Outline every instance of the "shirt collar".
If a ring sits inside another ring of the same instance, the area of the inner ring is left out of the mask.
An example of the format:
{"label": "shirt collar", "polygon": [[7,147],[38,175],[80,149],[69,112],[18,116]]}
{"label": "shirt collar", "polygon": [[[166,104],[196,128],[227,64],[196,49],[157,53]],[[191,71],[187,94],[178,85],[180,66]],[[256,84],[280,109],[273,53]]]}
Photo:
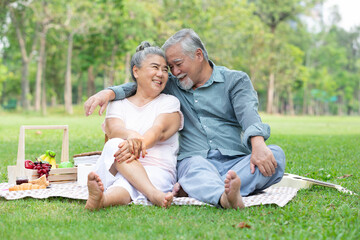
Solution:
{"label": "shirt collar", "polygon": [[209,62],[210,66],[214,69],[213,70],[212,74],[210,78],[207,82],[212,82],[208,85],[210,85],[214,82],[224,82],[223,76],[222,78],[218,65],[217,67],[210,59]]}

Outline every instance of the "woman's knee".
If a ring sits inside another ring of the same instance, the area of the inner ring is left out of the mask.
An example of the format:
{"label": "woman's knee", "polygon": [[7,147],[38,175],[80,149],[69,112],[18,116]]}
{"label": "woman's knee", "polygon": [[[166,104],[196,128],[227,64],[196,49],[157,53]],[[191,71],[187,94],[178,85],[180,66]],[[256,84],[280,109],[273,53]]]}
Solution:
{"label": "woman's knee", "polygon": [[123,141],[125,141],[121,138],[111,138],[113,139],[109,139],[105,144],[105,146],[108,145],[112,146],[113,145],[117,145],[121,143]]}
{"label": "woman's knee", "polygon": [[105,143],[104,148],[104,150],[113,150],[111,151],[117,150],[120,143],[124,141],[123,139],[119,138],[113,138],[109,140]]}

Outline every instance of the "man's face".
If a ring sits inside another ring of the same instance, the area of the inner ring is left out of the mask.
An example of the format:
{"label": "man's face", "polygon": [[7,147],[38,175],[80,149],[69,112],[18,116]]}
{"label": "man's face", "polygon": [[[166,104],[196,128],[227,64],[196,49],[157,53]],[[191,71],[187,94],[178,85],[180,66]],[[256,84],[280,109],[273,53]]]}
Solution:
{"label": "man's face", "polygon": [[180,43],[179,43],[169,47],[166,51],[166,55],[170,69],[171,73],[178,78],[180,83],[183,88],[187,90],[193,87],[194,84],[196,83],[198,70],[197,69],[198,64],[195,60],[188,56],[183,53]]}

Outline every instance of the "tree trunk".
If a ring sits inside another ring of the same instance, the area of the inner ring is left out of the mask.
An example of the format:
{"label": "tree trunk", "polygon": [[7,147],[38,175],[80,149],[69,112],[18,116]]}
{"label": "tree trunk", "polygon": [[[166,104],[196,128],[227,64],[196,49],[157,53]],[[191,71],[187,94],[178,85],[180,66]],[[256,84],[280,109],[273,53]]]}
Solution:
{"label": "tree trunk", "polygon": [[273,112],[273,105],[275,81],[275,74],[272,72],[271,71],[269,78],[269,82],[267,94],[267,106],[266,111],[268,114],[272,114]]}
{"label": "tree trunk", "polygon": [[20,28],[20,26],[24,24],[23,23],[20,17],[20,23],[18,22],[15,14],[13,10],[11,6],[9,10],[10,14],[10,18],[14,24],[20,48],[22,60],[22,69],[21,74],[22,72],[21,81],[21,104],[24,110],[29,110],[30,106],[29,102],[28,97],[30,93],[30,89],[28,77],[28,72],[29,72],[28,68],[33,55],[32,53],[34,52],[36,44],[36,33],[32,45],[32,49],[29,55],[27,53],[25,41],[23,34]]}
{"label": "tree trunk", "polygon": [[71,75],[71,60],[72,56],[73,40],[73,34],[71,33],[68,38],[68,42],[67,61],[66,73],[65,82],[65,90],[64,95],[65,109],[66,113],[71,114],[73,113],[72,102],[72,94]]}
{"label": "tree trunk", "polygon": [[290,86],[288,89],[288,99],[289,107],[288,105],[290,115],[293,116],[295,115],[294,105],[292,92]]}
{"label": "tree trunk", "polygon": [[309,102],[307,98],[308,98],[308,92],[307,85],[305,82],[304,87],[303,101],[302,114],[305,115],[309,112],[307,112],[308,106],[308,102]]}
{"label": "tree trunk", "polygon": [[40,34],[40,50],[38,60],[37,72],[36,76],[35,95],[35,111],[39,111],[40,110],[41,98],[42,80],[42,76],[44,68],[43,66],[44,62],[45,49],[46,43],[46,30],[43,30]]}
{"label": "tree trunk", "polygon": [[46,95],[46,85],[44,80],[42,83],[42,91],[41,106],[42,114],[44,117],[47,113]]}
{"label": "tree trunk", "polygon": [[109,76],[108,83],[106,87],[111,86],[115,85],[114,84],[115,72],[115,66],[116,54],[118,49],[118,45],[117,44],[115,45],[114,46],[112,50],[111,60],[111,64],[109,72]]}
{"label": "tree trunk", "polygon": [[2,84],[2,89],[0,97],[0,105],[3,105],[4,103],[5,97],[4,99],[5,96],[6,82],[5,80]]}
{"label": "tree trunk", "polygon": [[330,115],[330,111],[329,104],[327,101],[325,104],[325,113],[324,114],[326,115]]}
{"label": "tree trunk", "polygon": [[128,52],[126,53],[125,66],[125,83],[128,83],[131,75],[130,70],[133,71],[130,68],[130,61],[131,61],[130,57],[130,53]]}
{"label": "tree trunk", "polygon": [[307,112],[309,115],[314,115],[314,106],[315,104],[313,99],[311,97],[308,105],[307,108],[308,109]]}
{"label": "tree trunk", "polygon": [[272,110],[272,114],[276,114],[279,113],[280,110],[278,109],[281,108],[280,99],[280,98],[279,94],[274,93],[273,99]]}
{"label": "tree trunk", "polygon": [[341,94],[338,99],[338,115],[341,116],[343,115],[343,97]]}
{"label": "tree trunk", "polygon": [[46,59],[46,55],[45,48],[44,48],[42,69],[43,69],[42,72],[43,70],[42,93],[41,104],[42,114],[44,117],[47,113],[47,107],[46,90]]}
{"label": "tree trunk", "polygon": [[51,106],[54,107],[58,104],[57,103],[56,95],[52,95],[51,98]]}
{"label": "tree trunk", "polygon": [[82,82],[82,72],[81,72],[79,77],[78,80],[77,98],[77,104],[81,104],[82,102],[83,89]]}
{"label": "tree trunk", "polygon": [[[269,64],[270,68],[269,81],[267,95],[267,106],[266,111],[268,114],[272,114],[274,109],[274,103],[273,105],[274,100],[275,82],[275,76],[274,69],[270,69],[276,65],[272,63],[276,62],[275,61],[274,57],[275,53],[274,52],[270,54]],[[274,26],[271,26],[271,32],[273,36],[273,40],[271,42],[272,49],[275,49],[275,35],[276,25],[272,25]]]}
{"label": "tree trunk", "polygon": [[273,113],[277,113],[282,115],[287,113],[287,107],[288,105],[287,100],[282,97],[278,97],[277,94],[275,94],[274,99],[274,104]]}
{"label": "tree trunk", "polygon": [[21,87],[22,91],[21,92],[21,104],[24,109],[25,110],[29,110],[30,106],[28,98],[30,91],[29,83],[28,78],[28,70],[29,62],[23,59],[22,62],[22,66]]}
{"label": "tree trunk", "polygon": [[95,95],[95,77],[93,71],[93,66],[91,66],[93,65],[89,66],[88,70],[88,74],[87,91],[87,96],[88,98],[92,96],[94,93]]}

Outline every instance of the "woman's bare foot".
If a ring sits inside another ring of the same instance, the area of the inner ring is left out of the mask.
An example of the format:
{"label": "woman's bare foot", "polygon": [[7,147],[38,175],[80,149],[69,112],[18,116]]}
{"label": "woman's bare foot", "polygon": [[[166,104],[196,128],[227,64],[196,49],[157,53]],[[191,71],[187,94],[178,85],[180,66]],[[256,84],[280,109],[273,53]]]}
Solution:
{"label": "woman's bare foot", "polygon": [[154,204],[154,205],[166,208],[170,207],[172,202],[173,202],[173,194],[172,192],[164,193],[160,191],[158,191],[152,195],[154,196],[148,199]]}
{"label": "woman's bare foot", "polygon": [[224,208],[231,208],[235,209],[239,208],[243,208],[245,207],[240,193],[241,181],[239,177],[237,175],[233,170],[229,170],[226,177],[225,182],[224,180],[225,186],[225,190],[220,199],[220,205]]}
{"label": "woman's bare foot", "polygon": [[179,183],[177,183],[179,182],[175,183],[173,188],[172,193],[174,197],[188,197],[188,195],[183,189]]}
{"label": "woman's bare foot", "polygon": [[85,209],[92,210],[96,210],[102,207],[104,199],[104,193],[103,195],[104,190],[103,183],[102,183],[100,178],[95,172],[91,172],[88,176],[88,180],[87,187],[88,185],[89,196],[85,206]]}

